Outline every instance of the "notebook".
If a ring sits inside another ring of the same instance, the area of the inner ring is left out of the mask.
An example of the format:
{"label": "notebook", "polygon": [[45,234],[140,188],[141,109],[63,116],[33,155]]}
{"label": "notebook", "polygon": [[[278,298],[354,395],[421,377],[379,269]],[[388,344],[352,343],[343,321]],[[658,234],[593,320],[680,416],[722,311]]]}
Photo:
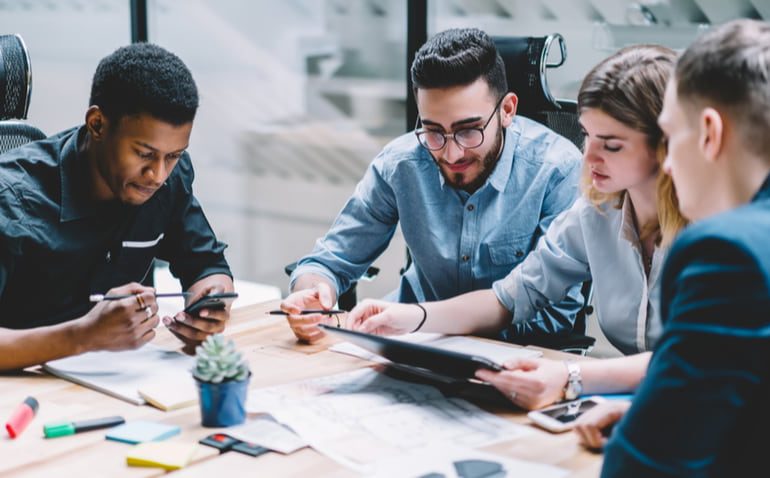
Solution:
{"label": "notebook", "polygon": [[104,351],[87,353],[49,362],[43,365],[43,370],[54,375],[137,405],[146,403],[145,399],[139,394],[139,390],[145,388],[153,389],[159,384],[179,383],[189,377],[194,366],[194,358],[174,351],[168,351],[148,343],[140,349],[127,351],[113,352]]}

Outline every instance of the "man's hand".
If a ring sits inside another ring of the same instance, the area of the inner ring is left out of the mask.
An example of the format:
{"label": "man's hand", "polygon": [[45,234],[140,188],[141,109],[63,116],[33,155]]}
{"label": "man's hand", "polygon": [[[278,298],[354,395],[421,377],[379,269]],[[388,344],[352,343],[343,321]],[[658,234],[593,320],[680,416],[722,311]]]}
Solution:
{"label": "man's hand", "polygon": [[404,304],[368,299],[358,304],[350,313],[348,319],[348,325],[352,330],[379,335],[398,335],[410,333],[419,326],[424,314],[422,309],[414,304]]}
{"label": "man's hand", "polygon": [[329,324],[336,323],[336,319],[327,315],[319,314],[299,315],[303,309],[316,309],[331,310],[335,302],[335,293],[330,285],[324,281],[319,281],[312,287],[294,292],[285,298],[280,305],[280,309],[288,314],[287,318],[289,325],[297,338],[301,341],[312,344],[322,339],[326,334],[316,325],[320,323]]}
{"label": "man's hand", "polygon": [[541,358],[537,359],[517,359],[504,363],[505,371],[497,372],[481,369],[476,372],[476,377],[495,386],[501,393],[514,403],[526,409],[537,409],[561,400],[563,395],[563,390],[567,383],[568,373],[565,364],[561,361]]}
{"label": "man's hand", "polygon": [[[163,323],[171,332],[185,344],[183,351],[189,354],[194,353],[196,347],[210,335],[223,332],[226,322],[229,318],[231,304],[228,302],[223,310],[209,309],[203,309],[195,316],[180,311],[173,317],[163,317]],[[192,293],[187,303],[192,303],[207,295],[217,293],[230,292],[234,290],[232,280],[229,276],[222,274],[215,274],[204,278],[193,284],[188,291]]]}
{"label": "man's hand", "polygon": [[84,347],[85,351],[108,350],[114,351],[140,348],[155,337],[155,329],[160,321],[157,315],[158,307],[156,303],[154,289],[136,283],[132,283],[109,290],[107,295],[122,295],[133,294],[133,297],[117,300],[109,300],[100,302],[78,321],[78,334]]}
{"label": "man's hand", "polygon": [[631,404],[631,401],[612,401],[599,404],[581,416],[575,423],[574,429],[580,439],[581,444],[590,449],[599,450],[605,446],[610,432],[613,426],[624,416]]}

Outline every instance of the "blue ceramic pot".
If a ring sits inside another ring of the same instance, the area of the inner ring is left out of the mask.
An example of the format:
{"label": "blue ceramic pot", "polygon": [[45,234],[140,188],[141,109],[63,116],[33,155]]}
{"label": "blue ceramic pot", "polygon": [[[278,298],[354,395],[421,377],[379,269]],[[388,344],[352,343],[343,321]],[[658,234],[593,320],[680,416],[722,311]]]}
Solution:
{"label": "blue ceramic pot", "polygon": [[196,378],[199,393],[202,422],[203,427],[226,427],[243,423],[246,417],[245,406],[250,376],[241,381],[229,381],[217,383],[202,382]]}

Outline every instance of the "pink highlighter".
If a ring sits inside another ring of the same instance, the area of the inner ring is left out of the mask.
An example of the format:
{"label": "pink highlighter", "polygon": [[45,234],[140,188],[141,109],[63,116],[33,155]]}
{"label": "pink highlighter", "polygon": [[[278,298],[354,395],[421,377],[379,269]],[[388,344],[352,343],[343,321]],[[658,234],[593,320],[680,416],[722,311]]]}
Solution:
{"label": "pink highlighter", "polygon": [[6,424],[6,429],[10,437],[13,439],[20,435],[32,420],[37,412],[39,405],[37,400],[31,396],[28,397],[16,408]]}

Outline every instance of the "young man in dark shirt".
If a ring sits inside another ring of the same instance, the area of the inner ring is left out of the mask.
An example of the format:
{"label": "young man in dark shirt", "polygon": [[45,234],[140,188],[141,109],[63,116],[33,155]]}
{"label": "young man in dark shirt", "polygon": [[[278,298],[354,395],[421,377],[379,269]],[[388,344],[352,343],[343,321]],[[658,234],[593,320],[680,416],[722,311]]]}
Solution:
{"label": "young man in dark shirt", "polygon": [[[233,291],[231,273],[223,253],[225,245],[217,240],[192,192],[193,170],[187,149],[198,102],[197,88],[190,72],[178,57],[156,45],[138,44],[120,48],[100,62],[93,79],[90,102],[83,125],[0,155],[0,370],[14,369],[89,351],[136,349],[152,339],[159,321],[154,289],[139,284],[151,273],[154,257],[169,261],[172,273],[180,279],[190,302],[208,293]],[[194,317],[183,312],[161,320],[190,350],[208,335],[223,330],[229,311],[204,310]],[[104,301],[94,305],[88,300],[91,294],[129,295],[123,300]]]}

